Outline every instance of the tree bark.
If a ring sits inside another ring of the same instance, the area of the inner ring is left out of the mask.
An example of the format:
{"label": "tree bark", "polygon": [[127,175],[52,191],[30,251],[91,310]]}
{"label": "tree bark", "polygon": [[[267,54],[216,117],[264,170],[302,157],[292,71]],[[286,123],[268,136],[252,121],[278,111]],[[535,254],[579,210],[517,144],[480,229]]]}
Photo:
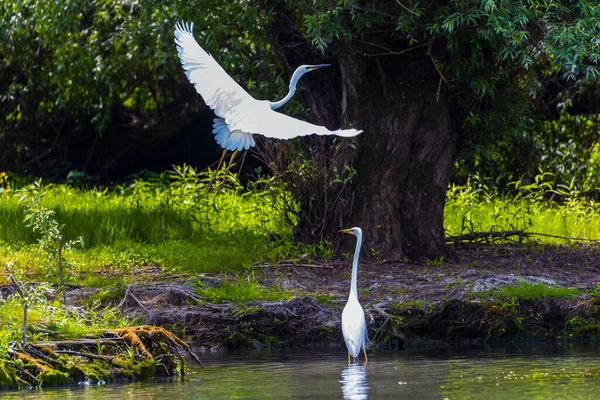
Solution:
{"label": "tree bark", "polygon": [[[335,48],[327,55],[338,63],[329,71],[301,82],[307,87],[301,96],[316,117],[314,121],[336,129],[346,119],[355,128],[365,130],[358,138],[358,149],[351,159],[346,159],[336,168],[344,170],[344,164],[354,166],[358,174],[352,181],[352,191],[341,192],[345,198],[331,206],[326,203],[327,213],[317,227],[322,236],[315,235],[315,204],[308,201],[300,201],[298,240],[313,242],[323,237],[333,240],[338,229],[354,226],[360,226],[364,233],[366,249],[373,249],[377,258],[391,260],[408,258],[415,260],[433,259],[446,255],[444,243],[443,214],[450,173],[455,154],[458,135],[447,91],[444,84],[440,85],[440,77],[431,58],[425,50],[414,50],[401,55],[391,55],[368,57],[352,49],[350,43],[347,48]],[[300,64],[323,60],[300,35],[283,3],[277,2],[270,34],[273,47],[290,73]],[[322,195],[322,198],[340,198],[340,193]],[[322,185],[322,191],[328,191],[327,185]],[[319,153],[327,150],[321,147]]]}
{"label": "tree bark", "polygon": [[367,248],[373,248],[380,258],[399,259],[406,257],[419,260],[437,258],[446,254],[443,238],[443,214],[452,163],[456,152],[457,131],[454,125],[450,103],[444,85],[439,85],[440,78],[430,57],[422,52],[408,56],[353,57],[340,57],[345,106],[349,119],[357,127],[365,131],[358,139],[359,149],[355,162],[357,172],[356,199],[349,222],[362,228]]}

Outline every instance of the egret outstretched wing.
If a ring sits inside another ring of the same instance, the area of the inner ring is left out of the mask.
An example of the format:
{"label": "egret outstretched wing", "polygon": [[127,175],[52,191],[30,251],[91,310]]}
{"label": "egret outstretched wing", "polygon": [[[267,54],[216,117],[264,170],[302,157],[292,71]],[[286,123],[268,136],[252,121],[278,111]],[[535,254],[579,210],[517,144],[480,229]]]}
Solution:
{"label": "egret outstretched wing", "polygon": [[225,119],[231,131],[240,131],[263,135],[267,137],[281,139],[290,139],[296,137],[314,134],[319,135],[336,135],[346,137],[353,137],[363,132],[355,129],[337,130],[333,131],[322,126],[303,121],[278,112],[271,109],[268,101],[260,101],[252,98],[238,107],[238,112],[232,114],[229,120]]}
{"label": "egret outstretched wing", "polygon": [[224,71],[222,67],[205,51],[199,45],[194,38],[192,32],[193,24],[177,23],[175,31],[175,40],[181,62],[188,78],[208,105],[223,122],[215,120],[213,131],[219,144],[225,149],[234,150],[247,149],[255,144],[250,134],[260,134],[270,138],[287,139],[311,134],[350,137],[357,135],[363,131],[352,129],[331,131],[325,127],[313,124],[273,111],[268,101],[256,100],[250,95]]}
{"label": "egret outstretched wing", "polygon": [[175,31],[175,40],[182,65],[189,80],[210,108],[220,117],[226,120],[235,112],[237,106],[249,100],[255,100],[236,81],[232,79],[210,54],[201,48],[193,36],[193,24],[177,23]]}

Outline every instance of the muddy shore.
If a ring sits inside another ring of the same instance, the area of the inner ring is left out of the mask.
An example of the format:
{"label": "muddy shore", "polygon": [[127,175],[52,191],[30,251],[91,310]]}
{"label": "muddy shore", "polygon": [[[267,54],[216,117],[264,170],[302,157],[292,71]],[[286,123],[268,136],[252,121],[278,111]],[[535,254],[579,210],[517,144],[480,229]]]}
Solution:
{"label": "muddy shore", "polygon": [[[371,340],[376,344],[405,345],[466,342],[470,343],[539,340],[594,340],[600,336],[600,244],[590,244],[551,246],[545,245],[474,245],[455,248],[452,256],[447,262],[424,264],[362,260],[359,269],[359,297],[365,311]],[[317,261],[298,260],[272,265],[256,265],[251,274],[265,286],[277,285],[293,294],[292,299],[270,302],[258,301],[243,305],[231,304],[212,304],[201,298],[193,288],[193,282],[199,279],[206,285],[219,285],[233,276],[225,274],[182,275],[168,276],[157,267],[149,266],[136,272],[138,282],[121,288],[118,298],[107,300],[119,305],[129,315],[139,318],[140,323],[164,327],[182,336],[195,347],[254,348],[266,346],[342,346],[340,315],[348,295],[351,260]],[[520,281],[543,284],[547,286],[578,289],[580,294],[569,298],[540,297],[529,299],[510,299],[497,297],[497,290],[503,286],[516,284]],[[72,286],[68,294],[73,303],[82,303],[99,289]]]}

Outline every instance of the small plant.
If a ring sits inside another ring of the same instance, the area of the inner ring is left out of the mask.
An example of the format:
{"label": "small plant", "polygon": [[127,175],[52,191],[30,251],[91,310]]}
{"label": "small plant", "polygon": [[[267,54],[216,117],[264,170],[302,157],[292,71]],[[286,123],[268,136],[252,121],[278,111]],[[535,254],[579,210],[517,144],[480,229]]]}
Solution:
{"label": "small plant", "polygon": [[341,183],[345,185],[352,183],[353,178],[357,176],[357,171],[352,167],[346,164],[344,164],[344,169],[347,174],[343,177],[340,176],[338,169],[334,165],[333,170],[334,174],[335,172],[335,177],[332,182],[335,183]]}
{"label": "small plant", "polygon": [[207,286],[201,281],[196,281],[196,292],[202,297],[216,303],[232,302],[238,304],[244,304],[256,300],[269,300],[271,301],[291,298],[291,294],[275,286],[269,287],[265,287],[252,277],[235,276],[232,280],[224,280],[220,286]]}
{"label": "small plant", "polygon": [[390,317],[394,325],[398,326],[402,325],[405,318],[406,318],[405,316],[401,316],[390,314]]}
{"label": "small plant", "polygon": [[426,300],[420,299],[421,300],[417,300],[402,302],[392,302],[390,306],[394,309],[402,308],[407,309],[413,308],[418,309],[429,310],[430,313],[432,309],[432,303],[428,303]]}
{"label": "small plant", "polygon": [[75,241],[64,242],[63,236],[61,232],[61,227],[55,217],[55,212],[46,208],[41,204],[46,192],[40,192],[41,181],[37,181],[29,188],[19,189],[16,194],[19,199],[19,204],[23,205],[25,213],[24,222],[27,226],[32,228],[34,232],[41,236],[38,240],[46,254],[51,266],[48,269],[47,277],[54,277],[52,265],[57,265],[60,281],[60,290],[63,295],[64,308],[68,311],[68,306],[67,297],[65,289],[65,269],[69,270],[71,265],[63,256],[64,250],[68,250],[77,244],[84,246],[83,239],[80,237]]}
{"label": "small plant", "polygon": [[528,300],[536,300],[551,297],[561,299],[574,297],[580,295],[580,290],[555,286],[547,286],[541,283],[532,283],[524,281],[520,281],[515,285],[508,285],[501,288],[496,292],[496,295],[501,298],[507,299]]}
{"label": "small plant", "polygon": [[298,248],[297,251],[306,255],[316,257],[314,256],[319,256],[324,259],[332,259],[335,257],[335,253],[330,242],[326,240],[321,240],[320,242],[313,244],[298,244]]}
{"label": "small plant", "polygon": [[331,294],[324,294],[320,293],[314,295],[315,299],[318,301],[322,304],[327,305],[331,305],[333,301],[334,299],[335,301],[335,296]]}
{"label": "small plant", "polygon": [[596,297],[600,297],[600,284],[598,285],[597,285],[589,292],[590,296]]}
{"label": "small plant", "polygon": [[444,261],[444,259],[443,255],[432,260],[427,260],[427,265],[432,266],[442,266]]}
{"label": "small plant", "polygon": [[42,303],[46,301],[45,294],[53,291],[52,287],[46,283],[28,285],[24,280],[23,274],[21,270],[15,267],[12,261],[9,261],[6,266],[6,271],[8,276],[16,291],[9,299],[13,298],[17,299],[23,308],[23,346],[27,345],[28,335],[27,337],[28,312],[32,305]]}
{"label": "small plant", "polygon": [[371,252],[371,256],[376,260],[374,261],[378,262],[378,263],[382,261],[379,256],[380,255],[380,251],[376,250],[376,249],[372,247],[370,248]]}
{"label": "small plant", "polygon": [[103,355],[104,347],[105,347],[102,343],[100,339],[99,338],[96,340],[96,344],[97,354],[98,356],[102,356]]}

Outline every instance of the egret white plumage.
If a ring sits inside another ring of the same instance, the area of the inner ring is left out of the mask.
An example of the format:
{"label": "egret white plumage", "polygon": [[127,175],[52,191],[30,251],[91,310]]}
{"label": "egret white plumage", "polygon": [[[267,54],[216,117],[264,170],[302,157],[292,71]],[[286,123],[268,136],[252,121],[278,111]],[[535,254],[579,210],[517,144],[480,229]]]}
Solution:
{"label": "egret white plumage", "polygon": [[188,78],[209,107],[218,115],[214,120],[213,129],[217,143],[224,149],[218,169],[228,149],[233,151],[232,160],[237,151],[250,148],[256,144],[251,134],[259,134],[270,138],[287,139],[311,134],[350,137],[360,134],[362,130],[350,129],[341,129],[332,131],[322,126],[312,124],[274,111],[289,101],[295,93],[298,80],[306,73],[330,64],[304,65],[297,68],[290,81],[288,94],[281,100],[276,102],[255,99],[227,74],[211,55],[201,48],[193,36],[193,23],[189,24],[182,22],[176,24],[174,35],[179,57]]}
{"label": "egret white plumage", "polygon": [[347,303],[342,313],[342,332],[346,346],[348,350],[348,363],[350,364],[350,357],[358,358],[360,350],[363,350],[366,364],[368,361],[366,346],[369,341],[367,333],[367,328],[364,311],[358,300],[357,283],[358,260],[362,243],[362,230],[357,227],[352,228],[339,231],[357,236],[357,242],[353,260],[350,291]]}

